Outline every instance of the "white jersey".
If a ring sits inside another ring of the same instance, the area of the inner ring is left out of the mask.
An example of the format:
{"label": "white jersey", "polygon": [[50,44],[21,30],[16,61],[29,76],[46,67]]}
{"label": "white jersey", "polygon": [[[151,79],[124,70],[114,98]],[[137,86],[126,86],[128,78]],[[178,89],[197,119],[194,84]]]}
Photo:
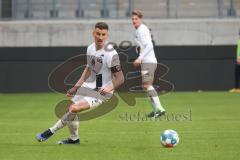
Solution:
{"label": "white jersey", "polygon": [[142,24],[136,29],[135,36],[135,40],[137,44],[140,48],[140,53],[138,58],[140,58],[141,59],[143,63],[157,63],[157,59],[156,59],[153,47],[151,35],[149,30],[147,26],[143,24]]}
{"label": "white jersey", "polygon": [[109,44],[108,50],[106,50],[104,46],[101,50],[96,50],[96,48],[95,43],[93,43],[87,47],[87,67],[91,68],[91,74],[88,79],[84,82],[82,86],[85,87],[93,89],[97,89],[105,86],[110,84],[111,86],[112,84],[112,75],[111,68],[115,66],[120,66],[120,63],[118,55],[116,51]]}

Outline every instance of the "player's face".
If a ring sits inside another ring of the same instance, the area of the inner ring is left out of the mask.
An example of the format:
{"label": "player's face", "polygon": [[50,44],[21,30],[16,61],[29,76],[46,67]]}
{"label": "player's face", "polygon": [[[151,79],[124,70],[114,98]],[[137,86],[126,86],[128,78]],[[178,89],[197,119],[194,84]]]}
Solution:
{"label": "player's face", "polygon": [[99,47],[97,48],[102,48],[104,45],[108,37],[108,30],[104,29],[102,29],[96,28],[93,33],[93,38],[94,36],[95,44]]}
{"label": "player's face", "polygon": [[135,28],[138,28],[141,24],[142,22],[141,17],[140,19],[137,15],[133,15],[132,18],[132,23]]}

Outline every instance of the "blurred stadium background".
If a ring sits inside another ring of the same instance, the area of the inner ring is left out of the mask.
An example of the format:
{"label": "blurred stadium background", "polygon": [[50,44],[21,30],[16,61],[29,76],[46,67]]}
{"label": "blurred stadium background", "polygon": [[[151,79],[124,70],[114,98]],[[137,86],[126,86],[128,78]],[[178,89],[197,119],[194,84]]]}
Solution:
{"label": "blurred stadium background", "polygon": [[[141,9],[144,15],[144,21],[152,30],[156,45],[155,49],[158,60],[170,69],[168,73],[164,78],[172,82],[175,86],[175,91],[218,90],[227,90],[234,87],[234,68],[236,56],[236,45],[238,38],[238,34],[240,27],[240,0],[125,0],[0,0],[0,78],[0,92],[41,92],[50,91],[48,85],[48,75],[58,64],[75,55],[84,54],[87,46],[92,42],[91,29],[95,22],[100,21],[106,21],[110,26],[110,40],[119,44],[124,40],[129,40],[133,43],[133,28],[131,24],[130,16],[132,9]],[[133,59],[134,48],[126,53]]]}

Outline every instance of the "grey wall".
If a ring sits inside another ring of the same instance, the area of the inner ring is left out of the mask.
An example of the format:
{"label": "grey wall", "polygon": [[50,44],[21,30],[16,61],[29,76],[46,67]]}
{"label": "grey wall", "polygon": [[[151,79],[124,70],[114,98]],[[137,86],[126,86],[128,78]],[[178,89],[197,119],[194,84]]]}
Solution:
{"label": "grey wall", "polygon": [[[75,20],[61,21],[63,20],[55,21],[4,21],[0,22],[0,47],[42,47],[42,46],[46,47],[53,46],[51,47],[70,46],[70,47],[77,46],[87,46],[92,42],[92,38],[91,34],[93,25],[98,21],[106,21],[110,27],[110,40],[119,44],[122,40],[129,40],[133,42],[133,28],[130,20]],[[153,20],[143,20],[153,31],[154,38],[156,42],[156,45],[204,45],[235,45],[238,38],[238,31],[240,27],[240,19],[187,19],[186,20],[180,19],[175,19],[161,20],[157,19]]]}

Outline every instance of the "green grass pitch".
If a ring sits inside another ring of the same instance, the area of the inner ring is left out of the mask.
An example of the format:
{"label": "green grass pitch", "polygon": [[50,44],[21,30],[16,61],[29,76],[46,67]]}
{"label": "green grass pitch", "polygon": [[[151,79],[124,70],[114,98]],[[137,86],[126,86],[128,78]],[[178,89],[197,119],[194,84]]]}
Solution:
{"label": "green grass pitch", "polygon": [[[85,160],[103,159],[104,160],[121,160],[125,159],[130,160],[224,160],[236,160],[240,159],[240,94],[233,94],[225,92],[173,92],[160,97],[162,102],[170,116],[169,119],[158,121],[140,120],[135,117],[130,118],[125,116],[126,114],[131,115],[138,113],[142,114],[150,112],[151,108],[147,99],[138,97],[136,107],[129,107],[126,103],[121,100],[117,108],[111,112],[101,117],[88,121],[80,122],[79,132],[81,140],[81,144],[76,146],[72,145],[68,146],[62,146],[56,145],[57,141],[68,137],[68,131],[67,127],[61,130],[46,142],[40,143],[35,140],[36,133],[41,132],[55,123],[57,119],[54,113],[54,105],[65,97],[63,95],[51,93],[31,94],[0,94],[0,160],[7,160],[74,160],[78,159]],[[166,129],[175,129],[179,134],[180,138],[180,142],[176,148],[170,149],[162,147],[159,139],[161,132]],[[170,119],[172,114],[188,115],[189,116],[179,120]],[[191,118],[189,114],[191,109]]]}

